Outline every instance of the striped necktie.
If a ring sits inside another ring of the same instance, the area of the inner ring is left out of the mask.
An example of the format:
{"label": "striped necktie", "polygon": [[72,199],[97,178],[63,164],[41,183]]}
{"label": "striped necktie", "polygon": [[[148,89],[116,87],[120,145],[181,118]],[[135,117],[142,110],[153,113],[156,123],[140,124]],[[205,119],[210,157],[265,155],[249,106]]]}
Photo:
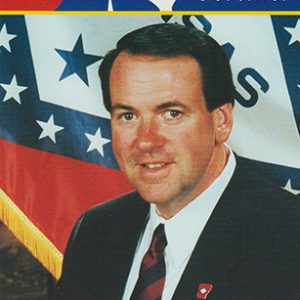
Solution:
{"label": "striped necktie", "polygon": [[153,234],[152,240],[150,246],[143,259],[141,265],[139,276],[137,282],[130,300],[160,300],[164,286],[166,269],[165,267],[164,252],[167,242],[164,229],[164,225],[160,224],[155,230]]}

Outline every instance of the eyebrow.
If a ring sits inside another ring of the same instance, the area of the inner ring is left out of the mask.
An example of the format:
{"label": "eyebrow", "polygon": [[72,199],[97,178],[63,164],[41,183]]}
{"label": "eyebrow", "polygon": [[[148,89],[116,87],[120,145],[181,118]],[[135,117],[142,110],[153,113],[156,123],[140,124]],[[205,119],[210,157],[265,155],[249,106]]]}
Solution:
{"label": "eyebrow", "polygon": [[117,110],[133,110],[133,107],[129,105],[123,104],[117,104],[119,103],[115,104],[111,107],[111,113],[112,113]]}
{"label": "eyebrow", "polygon": [[[184,109],[187,109],[187,106],[184,104],[178,101],[169,101],[158,105],[157,108],[159,110],[167,109],[169,108],[176,107],[180,107]],[[117,110],[123,110],[132,111],[135,109],[132,106],[120,103],[115,103],[111,108],[111,113],[112,113]]]}
{"label": "eyebrow", "polygon": [[184,104],[180,102],[176,101],[169,101],[164,103],[163,103],[159,105],[158,104],[158,109],[165,109],[173,107],[181,107],[185,109],[188,107]]}

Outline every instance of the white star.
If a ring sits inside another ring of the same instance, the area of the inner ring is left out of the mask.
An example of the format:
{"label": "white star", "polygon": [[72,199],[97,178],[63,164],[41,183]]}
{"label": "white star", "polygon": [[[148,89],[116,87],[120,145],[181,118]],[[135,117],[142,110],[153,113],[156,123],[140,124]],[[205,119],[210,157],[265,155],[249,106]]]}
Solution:
{"label": "white star", "polygon": [[54,124],[54,117],[52,114],[47,122],[45,122],[37,120],[36,121],[43,130],[39,137],[39,139],[44,139],[42,138],[49,137],[55,144],[56,142],[56,132],[60,131],[64,129],[65,128]]}
{"label": "white star", "polygon": [[104,152],[103,147],[104,145],[110,142],[110,140],[108,139],[103,138],[102,136],[100,127],[99,127],[94,135],[86,133],[85,132],[86,137],[90,140],[90,144],[87,150],[87,152],[89,152],[93,150],[97,150],[102,156],[104,156]]}
{"label": "white star", "polygon": [[16,75],[14,75],[10,83],[8,84],[0,83],[1,87],[6,90],[5,98],[4,96],[3,102],[5,102],[9,100],[14,99],[17,103],[21,104],[20,93],[27,89],[29,87],[21,86],[20,86],[17,84]]}
{"label": "white star", "polygon": [[16,35],[7,33],[6,24],[4,24],[1,29],[0,34],[0,49],[1,47],[2,46],[7,49],[8,52],[11,52],[10,43],[10,41],[16,37],[18,36]]}
{"label": "white star", "polygon": [[289,179],[286,184],[283,188],[293,194],[296,195],[300,194],[300,190],[294,189],[292,188],[291,183],[291,179]]}
{"label": "white star", "polygon": [[113,7],[112,0],[109,0],[108,3],[108,11],[113,11],[114,10]]}
{"label": "white star", "polygon": [[173,4],[175,3],[175,0],[149,0],[158,7],[160,11],[172,11]]}
{"label": "white star", "polygon": [[296,27],[284,27],[286,31],[288,31],[291,36],[289,43],[289,45],[293,44],[295,42],[300,42],[300,20],[299,18],[295,26]]}

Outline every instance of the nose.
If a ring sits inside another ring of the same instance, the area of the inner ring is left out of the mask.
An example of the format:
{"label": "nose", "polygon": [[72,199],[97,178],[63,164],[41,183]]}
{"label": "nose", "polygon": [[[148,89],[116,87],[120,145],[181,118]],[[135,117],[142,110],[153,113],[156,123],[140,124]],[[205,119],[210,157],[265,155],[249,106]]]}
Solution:
{"label": "nose", "polygon": [[161,131],[158,122],[152,119],[153,120],[143,120],[140,124],[137,131],[137,134],[135,143],[138,150],[145,153],[151,153],[156,150],[161,148],[164,144],[165,139],[162,135],[160,131]]}

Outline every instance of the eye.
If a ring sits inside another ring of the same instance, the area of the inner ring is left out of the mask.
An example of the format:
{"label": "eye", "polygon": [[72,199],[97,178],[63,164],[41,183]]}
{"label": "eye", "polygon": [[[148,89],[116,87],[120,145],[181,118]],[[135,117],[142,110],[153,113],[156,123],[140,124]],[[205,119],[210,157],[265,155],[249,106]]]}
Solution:
{"label": "eye", "polygon": [[122,121],[128,122],[132,121],[137,117],[133,114],[135,113],[129,112],[125,112],[121,114],[120,113],[119,119]]}
{"label": "eye", "polygon": [[128,121],[129,121],[133,119],[133,113],[129,112],[124,113],[121,117],[125,120]]}
{"label": "eye", "polygon": [[182,116],[182,112],[178,110],[169,110],[165,112],[164,115],[164,116],[167,120],[171,120],[178,119]]}

